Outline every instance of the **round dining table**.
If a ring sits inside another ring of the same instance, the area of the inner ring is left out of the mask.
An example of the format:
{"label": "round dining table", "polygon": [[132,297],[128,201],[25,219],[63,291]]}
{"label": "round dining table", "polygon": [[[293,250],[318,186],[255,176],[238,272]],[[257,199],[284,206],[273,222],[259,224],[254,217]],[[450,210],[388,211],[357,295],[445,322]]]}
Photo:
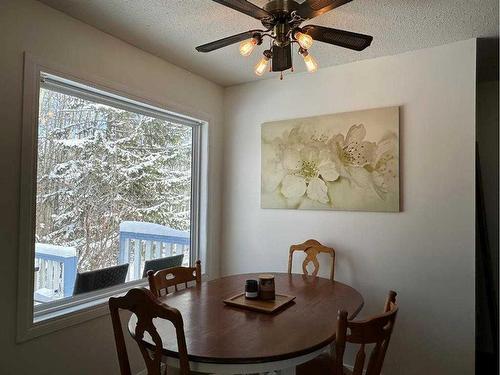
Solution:
{"label": "round dining table", "polygon": [[[323,278],[296,274],[274,273],[276,293],[295,297],[294,301],[279,311],[269,314],[226,305],[223,301],[244,291],[245,280],[257,279],[260,274],[242,274],[225,277],[202,283],[198,286],[184,289],[160,298],[161,302],[178,309],[182,313],[186,341],[191,371],[213,374],[247,374],[277,372],[281,374],[295,374],[295,367],[311,359],[325,351],[335,339],[337,314],[339,310],[347,311],[350,318],[354,318],[363,307],[363,299],[360,293],[348,285]],[[170,367],[179,367],[175,329],[169,321],[155,319],[154,323],[162,340],[163,348],[163,362]],[[133,314],[129,321],[128,327],[131,334],[135,331],[136,319]],[[154,344],[149,335],[145,335],[143,341],[149,348],[154,348]]]}

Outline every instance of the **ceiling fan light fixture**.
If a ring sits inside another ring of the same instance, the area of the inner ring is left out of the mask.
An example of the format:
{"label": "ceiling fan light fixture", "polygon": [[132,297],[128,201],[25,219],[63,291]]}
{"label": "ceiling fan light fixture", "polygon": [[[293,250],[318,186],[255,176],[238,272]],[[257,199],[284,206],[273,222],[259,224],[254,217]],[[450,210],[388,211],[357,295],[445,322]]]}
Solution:
{"label": "ceiling fan light fixture", "polygon": [[266,50],[265,52],[264,50],[263,56],[259,62],[255,65],[255,67],[254,71],[256,75],[261,76],[264,74],[267,69],[267,67],[272,56],[271,52],[270,50]]}
{"label": "ceiling fan light fixture", "polygon": [[307,69],[310,73],[316,72],[318,68],[318,64],[314,57],[305,49],[301,48],[300,47],[299,52],[302,56]]}
{"label": "ceiling fan light fixture", "polygon": [[251,0],[211,0],[217,3],[254,18],[260,21],[265,29],[253,29],[197,46],[196,51],[205,53],[238,43],[240,55],[249,56],[257,46],[263,43],[264,38],[269,38],[269,49],[264,52],[264,56],[255,66],[254,72],[261,77],[268,67],[270,72],[279,72],[282,79],[283,72],[289,70],[294,71],[292,51],[294,45],[298,44],[300,53],[309,72],[317,71],[318,65],[314,57],[310,55],[308,51],[316,41],[357,51],[361,51],[368,47],[373,40],[372,36],[334,28],[309,24],[301,26],[303,23],[352,1],[353,0],[270,0],[262,7],[255,5]]}
{"label": "ceiling fan light fixture", "polygon": [[294,33],[294,37],[295,39],[303,49],[309,49],[313,44],[313,38],[310,36],[301,32],[302,31],[298,31]]}

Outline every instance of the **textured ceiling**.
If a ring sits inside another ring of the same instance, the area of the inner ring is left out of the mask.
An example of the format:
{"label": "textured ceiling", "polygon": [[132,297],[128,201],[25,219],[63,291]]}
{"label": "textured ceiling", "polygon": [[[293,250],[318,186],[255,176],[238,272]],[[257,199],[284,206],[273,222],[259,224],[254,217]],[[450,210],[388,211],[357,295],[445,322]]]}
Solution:
{"label": "textured ceiling", "polygon": [[[253,72],[253,67],[260,57],[258,50],[246,58],[239,55],[237,45],[231,46],[206,54],[195,52],[195,46],[250,29],[261,28],[259,21],[209,0],[39,0],[46,4],[131,44],[222,85],[227,86],[258,79]],[[317,42],[309,49],[319,62],[320,68],[375,57],[399,53],[476,37],[498,37],[498,0],[356,0],[307,22],[373,35],[373,44],[361,53]],[[303,63],[299,56],[295,62],[296,71],[304,71]],[[256,4],[262,6],[268,0],[252,0]],[[271,78],[268,73],[262,78]]]}

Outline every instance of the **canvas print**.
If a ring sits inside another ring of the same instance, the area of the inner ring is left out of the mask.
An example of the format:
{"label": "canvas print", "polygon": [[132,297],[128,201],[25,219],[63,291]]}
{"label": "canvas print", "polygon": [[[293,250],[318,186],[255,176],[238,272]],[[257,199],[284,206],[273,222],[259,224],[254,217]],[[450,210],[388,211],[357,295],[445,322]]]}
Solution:
{"label": "canvas print", "polygon": [[262,144],[261,153],[261,204],[262,208],[313,209],[375,211],[399,212],[399,107],[383,108],[264,123],[261,130]]}

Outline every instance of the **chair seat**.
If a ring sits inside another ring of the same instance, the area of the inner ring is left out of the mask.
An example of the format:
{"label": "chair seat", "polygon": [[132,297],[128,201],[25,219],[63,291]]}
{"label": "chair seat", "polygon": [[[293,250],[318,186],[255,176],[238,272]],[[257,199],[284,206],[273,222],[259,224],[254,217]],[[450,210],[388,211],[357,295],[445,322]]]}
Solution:
{"label": "chair seat", "polygon": [[301,365],[297,366],[296,371],[296,375],[352,375],[351,371],[344,367],[343,374],[337,374],[335,371],[335,360],[327,353],[323,353],[315,358]]}

